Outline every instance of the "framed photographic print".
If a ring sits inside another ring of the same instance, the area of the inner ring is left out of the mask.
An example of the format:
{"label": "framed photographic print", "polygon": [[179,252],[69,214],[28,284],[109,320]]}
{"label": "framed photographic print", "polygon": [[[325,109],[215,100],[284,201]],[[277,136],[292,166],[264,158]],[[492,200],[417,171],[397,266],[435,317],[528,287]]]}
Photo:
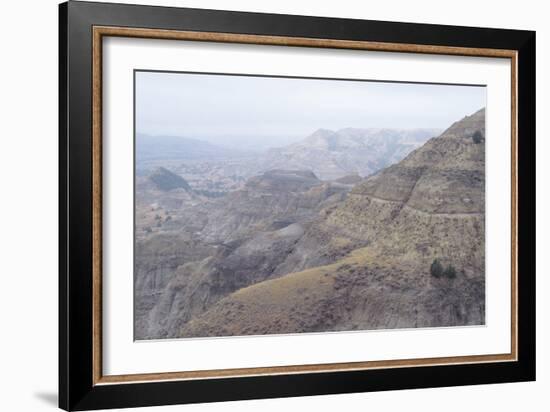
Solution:
{"label": "framed photographic print", "polygon": [[60,408],[78,410],[535,380],[535,32],[523,31],[70,1],[60,5]]}

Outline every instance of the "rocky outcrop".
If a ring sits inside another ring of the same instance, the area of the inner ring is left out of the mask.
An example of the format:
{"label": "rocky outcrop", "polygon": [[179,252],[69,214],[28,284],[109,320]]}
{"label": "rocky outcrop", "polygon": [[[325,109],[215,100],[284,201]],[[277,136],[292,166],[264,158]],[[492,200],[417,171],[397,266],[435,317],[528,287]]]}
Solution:
{"label": "rocky outcrop", "polygon": [[249,179],[243,189],[230,193],[222,199],[208,206],[208,221],[201,231],[201,236],[209,242],[227,242],[248,237],[250,233],[267,230],[297,222],[304,223],[313,219],[322,208],[343,200],[350,187],[345,185],[320,181],[312,172],[304,171],[274,170]]}

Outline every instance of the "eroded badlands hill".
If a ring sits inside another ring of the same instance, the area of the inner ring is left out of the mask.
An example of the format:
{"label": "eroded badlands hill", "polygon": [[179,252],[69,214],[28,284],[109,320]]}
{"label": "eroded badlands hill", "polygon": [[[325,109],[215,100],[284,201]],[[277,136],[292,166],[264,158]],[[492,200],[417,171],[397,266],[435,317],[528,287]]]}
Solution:
{"label": "eroded badlands hill", "polygon": [[323,208],[342,202],[352,186],[347,184],[322,182],[310,171],[272,170],[249,180],[243,189],[233,192],[222,198],[199,203],[195,206],[169,211],[170,220],[166,222],[165,211],[155,210],[162,230],[146,235],[136,243],[135,291],[136,313],[135,331],[138,339],[178,336],[179,330],[189,319],[202,313],[220,299],[242,288],[280,275],[278,268],[292,252],[294,246]]}
{"label": "eroded badlands hill", "polygon": [[[485,110],[480,111],[454,124],[440,136],[430,140],[403,160],[358,184],[342,202],[323,208],[314,222],[307,225],[285,260],[276,269],[277,276],[237,290],[183,324],[177,336],[184,337],[309,332],[333,330],[444,326],[483,324],[485,316],[484,235],[484,195],[485,189],[484,138],[477,142],[472,137],[477,130],[484,136],[485,128]],[[456,277],[433,277],[429,271],[434,258],[456,269]]]}

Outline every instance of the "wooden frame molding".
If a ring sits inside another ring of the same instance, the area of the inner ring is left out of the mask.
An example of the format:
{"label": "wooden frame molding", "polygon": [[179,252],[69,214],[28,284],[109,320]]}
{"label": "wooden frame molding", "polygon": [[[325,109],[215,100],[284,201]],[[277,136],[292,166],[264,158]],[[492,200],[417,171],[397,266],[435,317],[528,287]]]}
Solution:
{"label": "wooden frame molding", "polygon": [[[92,139],[93,209],[92,213],[93,243],[93,385],[103,385],[157,381],[207,379],[268,375],[328,372],[420,366],[451,365],[474,363],[510,362],[518,360],[518,226],[518,120],[517,105],[518,53],[514,50],[424,45],[293,37],[151,29],[105,26],[94,26],[92,36],[92,78],[93,84]],[[391,52],[506,58],[511,60],[512,103],[511,112],[512,153],[511,158],[512,209],[511,220],[512,236],[511,283],[512,287],[511,304],[511,354],[501,354],[361,362],[230,369],[104,376],[102,372],[102,206],[102,41],[105,36],[158,39],[268,45],[344,49]]]}

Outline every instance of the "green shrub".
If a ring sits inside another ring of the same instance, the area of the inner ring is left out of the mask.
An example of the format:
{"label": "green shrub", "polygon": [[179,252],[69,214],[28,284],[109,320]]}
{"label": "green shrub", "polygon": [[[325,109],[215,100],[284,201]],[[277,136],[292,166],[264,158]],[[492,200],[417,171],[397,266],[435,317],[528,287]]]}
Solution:
{"label": "green shrub", "polygon": [[445,277],[451,279],[456,278],[457,273],[455,267],[450,264],[444,268],[440,260],[437,258],[433,260],[433,261],[430,267],[430,272],[433,277],[438,278]]}
{"label": "green shrub", "polygon": [[456,278],[456,270],[452,265],[448,265],[443,274],[445,276],[448,278],[452,279]]}
{"label": "green shrub", "polygon": [[477,144],[481,143],[483,137],[480,131],[478,130],[473,134],[472,138],[474,143]]}
{"label": "green shrub", "polygon": [[430,272],[433,277],[440,278],[443,274],[444,270],[442,265],[439,260],[438,258],[434,259],[430,267]]}

